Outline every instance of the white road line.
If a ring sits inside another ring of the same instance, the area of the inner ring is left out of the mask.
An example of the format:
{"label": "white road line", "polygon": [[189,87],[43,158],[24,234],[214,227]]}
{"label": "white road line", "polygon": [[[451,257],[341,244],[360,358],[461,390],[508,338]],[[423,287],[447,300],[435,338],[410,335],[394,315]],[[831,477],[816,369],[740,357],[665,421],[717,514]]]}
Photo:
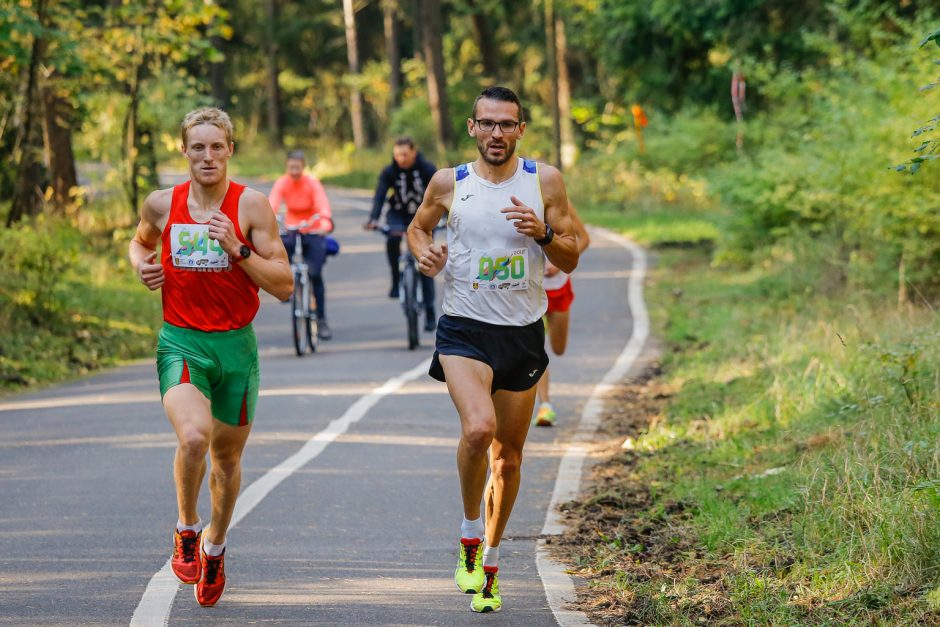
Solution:
{"label": "white road line", "polygon": [[[604,229],[591,229],[628,250],[634,260],[628,283],[628,305],[633,318],[632,333],[625,347],[612,367],[595,387],[582,412],[577,429],[560,464],[552,496],[541,533],[542,536],[559,535],[564,531],[564,525],[558,509],[561,504],[575,499],[578,495],[585,457],[594,434],[599,424],[603,409],[603,399],[610,390],[624,379],[640,354],[649,335],[649,318],[643,298],[643,280],[647,265],[645,253],[639,246],[620,236]],[[539,539],[536,549],[536,565],[551,609],[558,623],[563,627],[583,626],[592,624],[583,612],[567,609],[566,604],[576,600],[574,582],[561,565],[551,559],[544,539]]]}
{"label": "white road line", "polygon": [[[410,370],[390,379],[351,405],[341,417],[331,421],[327,427],[310,438],[300,450],[269,471],[249,486],[239,495],[233,515],[230,528],[234,527],[249,513],[281,482],[323,452],[330,443],[348,430],[350,426],[358,421],[382,398],[395,392],[405,384],[426,373],[430,364],[430,357]],[[172,573],[169,559],[151,579],[130,621],[130,626],[167,626],[173,602],[180,585]]]}

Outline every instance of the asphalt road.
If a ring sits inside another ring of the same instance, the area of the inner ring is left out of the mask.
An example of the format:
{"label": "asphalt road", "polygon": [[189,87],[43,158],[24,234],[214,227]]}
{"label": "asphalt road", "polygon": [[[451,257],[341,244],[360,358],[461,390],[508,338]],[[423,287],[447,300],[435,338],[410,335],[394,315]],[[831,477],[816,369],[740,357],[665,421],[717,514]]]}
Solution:
{"label": "asphalt road", "polygon": [[[484,616],[470,613],[469,596],[458,593],[452,580],[461,513],[455,462],[458,422],[444,385],[413,369],[432,355],[433,337],[424,333],[420,349],[407,351],[404,320],[397,301],[387,299],[388,275],[382,236],[360,231],[370,200],[366,195],[330,190],[342,252],[325,266],[329,318],[335,338],[301,359],[292,353],[287,306],[266,298],[255,323],[262,360],[262,389],[254,426],[243,460],[243,491],[253,490],[254,506],[242,512],[228,537],[226,594],[215,608],[199,608],[189,586],[171,586],[169,624],[400,625],[555,625],[535,564],[535,543],[542,527],[563,449],[591,390],[619,355],[631,332],[626,286],[632,260],[626,250],[596,235],[576,274],[569,353],[551,363],[559,425],[550,429],[532,427],[527,444],[522,487],[501,551],[502,613]],[[0,401],[0,625],[128,624],[156,574],[167,562],[176,514],[171,465],[176,442],[160,404],[154,363],[150,359],[68,384]],[[280,464],[306,450],[308,456],[294,467]],[[387,388],[383,384],[410,371],[410,379]],[[204,489],[199,512],[208,518],[208,496]]]}

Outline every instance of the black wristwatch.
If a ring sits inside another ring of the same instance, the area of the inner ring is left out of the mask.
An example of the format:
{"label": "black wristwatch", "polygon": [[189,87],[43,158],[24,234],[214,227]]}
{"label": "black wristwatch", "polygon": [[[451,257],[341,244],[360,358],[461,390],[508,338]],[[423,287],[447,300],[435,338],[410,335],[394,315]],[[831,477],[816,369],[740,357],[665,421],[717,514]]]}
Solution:
{"label": "black wristwatch", "polygon": [[239,253],[239,257],[234,259],[234,261],[239,262],[243,261],[248,258],[251,254],[251,248],[247,245],[243,244],[240,248]]}
{"label": "black wristwatch", "polygon": [[540,239],[536,239],[535,243],[543,247],[551,243],[554,236],[554,232],[551,227],[547,222],[546,224],[546,232],[544,237]]}

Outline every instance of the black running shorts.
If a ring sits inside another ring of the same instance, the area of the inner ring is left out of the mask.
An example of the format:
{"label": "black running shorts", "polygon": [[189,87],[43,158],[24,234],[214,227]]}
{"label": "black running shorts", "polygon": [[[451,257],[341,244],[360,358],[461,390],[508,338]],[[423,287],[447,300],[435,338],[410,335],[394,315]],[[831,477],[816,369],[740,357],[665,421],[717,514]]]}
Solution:
{"label": "black running shorts", "polygon": [[445,315],[440,318],[437,330],[436,348],[429,371],[430,376],[440,381],[445,381],[445,375],[439,360],[439,355],[452,355],[466,357],[486,363],[493,371],[492,393],[499,389],[516,392],[528,390],[538,382],[548,365],[549,359],[544,347],[545,341],[545,331],[542,319],[525,326],[507,326],[491,324],[467,318]]}

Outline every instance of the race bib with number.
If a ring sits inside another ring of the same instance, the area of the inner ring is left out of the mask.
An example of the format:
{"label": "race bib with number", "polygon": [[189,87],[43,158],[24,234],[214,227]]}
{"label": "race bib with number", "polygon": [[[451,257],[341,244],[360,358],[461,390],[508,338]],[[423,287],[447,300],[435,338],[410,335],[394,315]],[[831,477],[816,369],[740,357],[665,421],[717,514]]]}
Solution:
{"label": "race bib with number", "polygon": [[172,247],[171,256],[175,267],[187,269],[223,269],[229,267],[229,256],[221,247],[218,241],[210,238],[207,224],[173,224],[171,228],[170,243]]}
{"label": "race bib with number", "polygon": [[528,290],[529,272],[528,256],[526,247],[509,250],[479,250],[475,249],[471,251],[471,287],[473,291],[496,290]]}

